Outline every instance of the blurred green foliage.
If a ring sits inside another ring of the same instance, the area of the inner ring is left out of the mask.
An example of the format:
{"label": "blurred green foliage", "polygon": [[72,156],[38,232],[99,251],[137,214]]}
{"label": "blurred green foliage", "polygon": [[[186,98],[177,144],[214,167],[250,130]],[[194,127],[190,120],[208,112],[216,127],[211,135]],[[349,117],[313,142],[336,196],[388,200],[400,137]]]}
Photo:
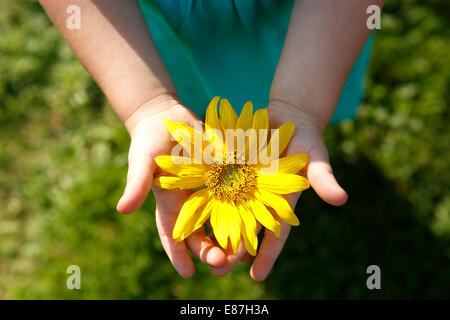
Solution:
{"label": "blurred green foliage", "polygon": [[[387,1],[382,17],[382,29],[377,32],[364,103],[356,119],[327,129],[326,139],[337,176],[350,195],[349,203],[338,209],[322,203],[312,190],[303,194],[296,210],[303,225],[293,230],[286,246],[268,279],[262,283],[254,283],[248,275],[249,265],[239,264],[225,279],[212,276],[208,267],[197,263],[197,273],[192,279],[181,279],[171,266],[159,242],[154,221],[154,201],[151,196],[140,211],[128,216],[118,214],[114,207],[123,189],[126,172],[129,137],[96,85],[71,52],[36,1],[1,0],[0,8],[0,299],[39,299],[211,299],[386,298],[450,298],[450,292],[450,140],[449,121],[450,55],[449,2],[434,0],[423,2],[416,0]],[[382,273],[382,290],[369,291],[366,287],[366,267],[372,264],[380,265]],[[82,273],[82,290],[66,289],[66,268],[72,264],[80,265]]]}

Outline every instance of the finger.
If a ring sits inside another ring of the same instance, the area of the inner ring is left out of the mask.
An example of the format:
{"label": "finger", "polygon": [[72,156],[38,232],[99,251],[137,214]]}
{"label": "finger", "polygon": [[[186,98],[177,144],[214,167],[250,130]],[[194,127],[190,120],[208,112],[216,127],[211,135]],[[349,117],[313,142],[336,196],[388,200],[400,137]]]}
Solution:
{"label": "finger", "polygon": [[172,264],[181,277],[188,278],[192,276],[195,272],[195,267],[193,261],[189,255],[184,241],[180,242],[176,242],[172,237],[172,232],[180,209],[184,201],[190,194],[188,191],[178,191],[164,190],[159,188],[155,190],[156,206],[156,224],[162,245]]}
{"label": "finger", "polygon": [[272,231],[265,229],[264,236],[260,247],[257,255],[255,258],[250,270],[250,274],[252,278],[256,281],[263,281],[267,276],[272,268],[282,249],[284,245],[289,234],[290,229],[290,225],[278,219],[276,219],[280,222],[281,228],[280,236],[278,239]]}
{"label": "finger", "polygon": [[[226,261],[221,267],[211,268],[212,273],[217,276],[224,276],[229,273],[236,263],[243,260],[242,259],[247,256],[250,256],[250,262],[253,258],[247,251],[245,247],[245,243],[243,239],[241,239],[240,246],[235,254],[230,248],[225,251],[226,257]],[[259,223],[257,223],[257,228],[256,233],[258,234],[262,228],[262,225]],[[214,237],[213,239],[214,242],[217,243]]]}
{"label": "finger", "polygon": [[247,252],[240,260],[240,261],[244,263],[248,263],[252,261],[254,257]]}
{"label": "finger", "polygon": [[122,213],[127,214],[137,210],[144,202],[151,188],[154,173],[156,166],[151,154],[150,148],[146,142],[147,138],[143,135],[136,135],[132,140],[129,152],[129,165],[127,179],[127,184],[123,195],[117,205],[117,210]]}
{"label": "finger", "polygon": [[307,170],[307,177],[312,187],[319,196],[322,199],[329,204],[339,206],[345,204],[348,198],[347,194],[344,190],[338,183],[333,173],[331,165],[330,165],[328,153],[325,145],[322,145],[314,149],[309,153],[310,161]]}
{"label": "finger", "polygon": [[212,272],[215,276],[222,277],[228,274],[234,266],[245,254],[247,252],[245,248],[244,242],[245,241],[241,240],[241,243],[235,255],[230,247],[225,251],[226,257],[225,262],[222,266],[216,267],[212,266],[211,269]]}
{"label": "finger", "polygon": [[212,266],[219,267],[223,265],[226,261],[226,256],[224,252],[204,233],[204,229],[202,228],[196,231],[187,238],[185,242],[187,246],[194,256],[195,256],[203,262],[208,264]]}
{"label": "finger", "polygon": [[[278,239],[274,233],[266,228],[263,239],[257,255],[254,260],[250,272],[251,277],[256,281],[263,281],[267,277],[284,246],[290,231],[290,225],[284,222],[274,213],[273,209],[269,208],[269,211],[273,214],[275,219],[280,223],[281,229],[279,238]],[[293,210],[302,192],[292,193],[293,194],[286,195],[286,199]]]}

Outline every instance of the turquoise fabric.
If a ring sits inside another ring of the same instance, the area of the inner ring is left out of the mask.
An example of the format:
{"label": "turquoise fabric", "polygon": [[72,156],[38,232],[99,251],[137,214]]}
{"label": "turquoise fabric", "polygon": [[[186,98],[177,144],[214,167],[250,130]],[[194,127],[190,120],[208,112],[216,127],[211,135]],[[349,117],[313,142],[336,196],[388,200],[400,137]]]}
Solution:
{"label": "turquoise fabric", "polygon": [[[255,109],[264,108],[268,103],[271,84],[283,45],[294,0],[153,0],[140,0],[139,3],[155,43],[177,89],[180,100],[203,119],[208,102],[215,96],[220,96],[228,99],[238,113],[247,101],[252,101]],[[362,85],[370,54],[371,37],[357,60],[345,85],[332,121],[336,123],[344,119],[353,118],[362,97]]]}

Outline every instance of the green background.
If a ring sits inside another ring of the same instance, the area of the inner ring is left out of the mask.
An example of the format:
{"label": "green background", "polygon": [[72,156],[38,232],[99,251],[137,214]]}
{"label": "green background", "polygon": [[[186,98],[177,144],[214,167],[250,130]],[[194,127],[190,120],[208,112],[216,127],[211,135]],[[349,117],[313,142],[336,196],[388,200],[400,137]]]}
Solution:
{"label": "green background", "polygon": [[[239,263],[227,277],[215,278],[208,267],[197,262],[197,272],[192,279],[181,279],[171,266],[158,239],[154,219],[154,201],[150,196],[141,210],[131,215],[121,215],[114,209],[125,183],[129,137],[99,89],[71,52],[36,1],[1,0],[0,5],[0,299],[234,299],[365,298],[369,299],[408,298],[450,298],[450,147],[449,114],[450,62],[449,1],[388,0],[382,16],[382,28],[376,35],[364,101],[355,120],[328,128],[325,135],[337,177],[350,195],[349,202],[340,209],[325,205],[311,189],[302,195],[297,210],[302,226],[294,228],[282,253],[267,281],[255,283],[248,275],[249,265]],[[80,266],[82,274],[82,290],[66,289],[66,268],[73,264]],[[368,290],[366,269],[371,263],[381,267],[381,290]]]}

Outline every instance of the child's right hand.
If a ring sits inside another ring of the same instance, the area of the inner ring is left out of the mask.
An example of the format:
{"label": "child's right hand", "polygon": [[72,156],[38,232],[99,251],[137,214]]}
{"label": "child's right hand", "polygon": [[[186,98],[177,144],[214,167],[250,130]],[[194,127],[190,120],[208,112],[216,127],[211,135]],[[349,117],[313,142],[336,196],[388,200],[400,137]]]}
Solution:
{"label": "child's right hand", "polygon": [[[192,126],[194,121],[198,119],[193,112],[186,108],[176,99],[169,95],[162,95],[148,102],[136,110],[124,123],[131,135],[131,142],[129,152],[129,164],[126,189],[117,206],[117,210],[122,213],[127,214],[137,210],[143,203],[151,188],[154,177],[161,173],[154,160],[157,155],[170,154],[175,142],[171,138],[163,119],[167,118],[173,121],[180,121]],[[198,258],[203,262],[216,267],[225,264],[225,254],[204,232],[203,228],[199,229],[184,241],[177,243],[172,239],[172,231],[181,207],[192,191],[165,190],[154,185],[153,190],[156,200],[156,223],[162,244],[173,266],[182,277],[191,277],[195,271],[194,264],[187,251],[187,247]]]}

